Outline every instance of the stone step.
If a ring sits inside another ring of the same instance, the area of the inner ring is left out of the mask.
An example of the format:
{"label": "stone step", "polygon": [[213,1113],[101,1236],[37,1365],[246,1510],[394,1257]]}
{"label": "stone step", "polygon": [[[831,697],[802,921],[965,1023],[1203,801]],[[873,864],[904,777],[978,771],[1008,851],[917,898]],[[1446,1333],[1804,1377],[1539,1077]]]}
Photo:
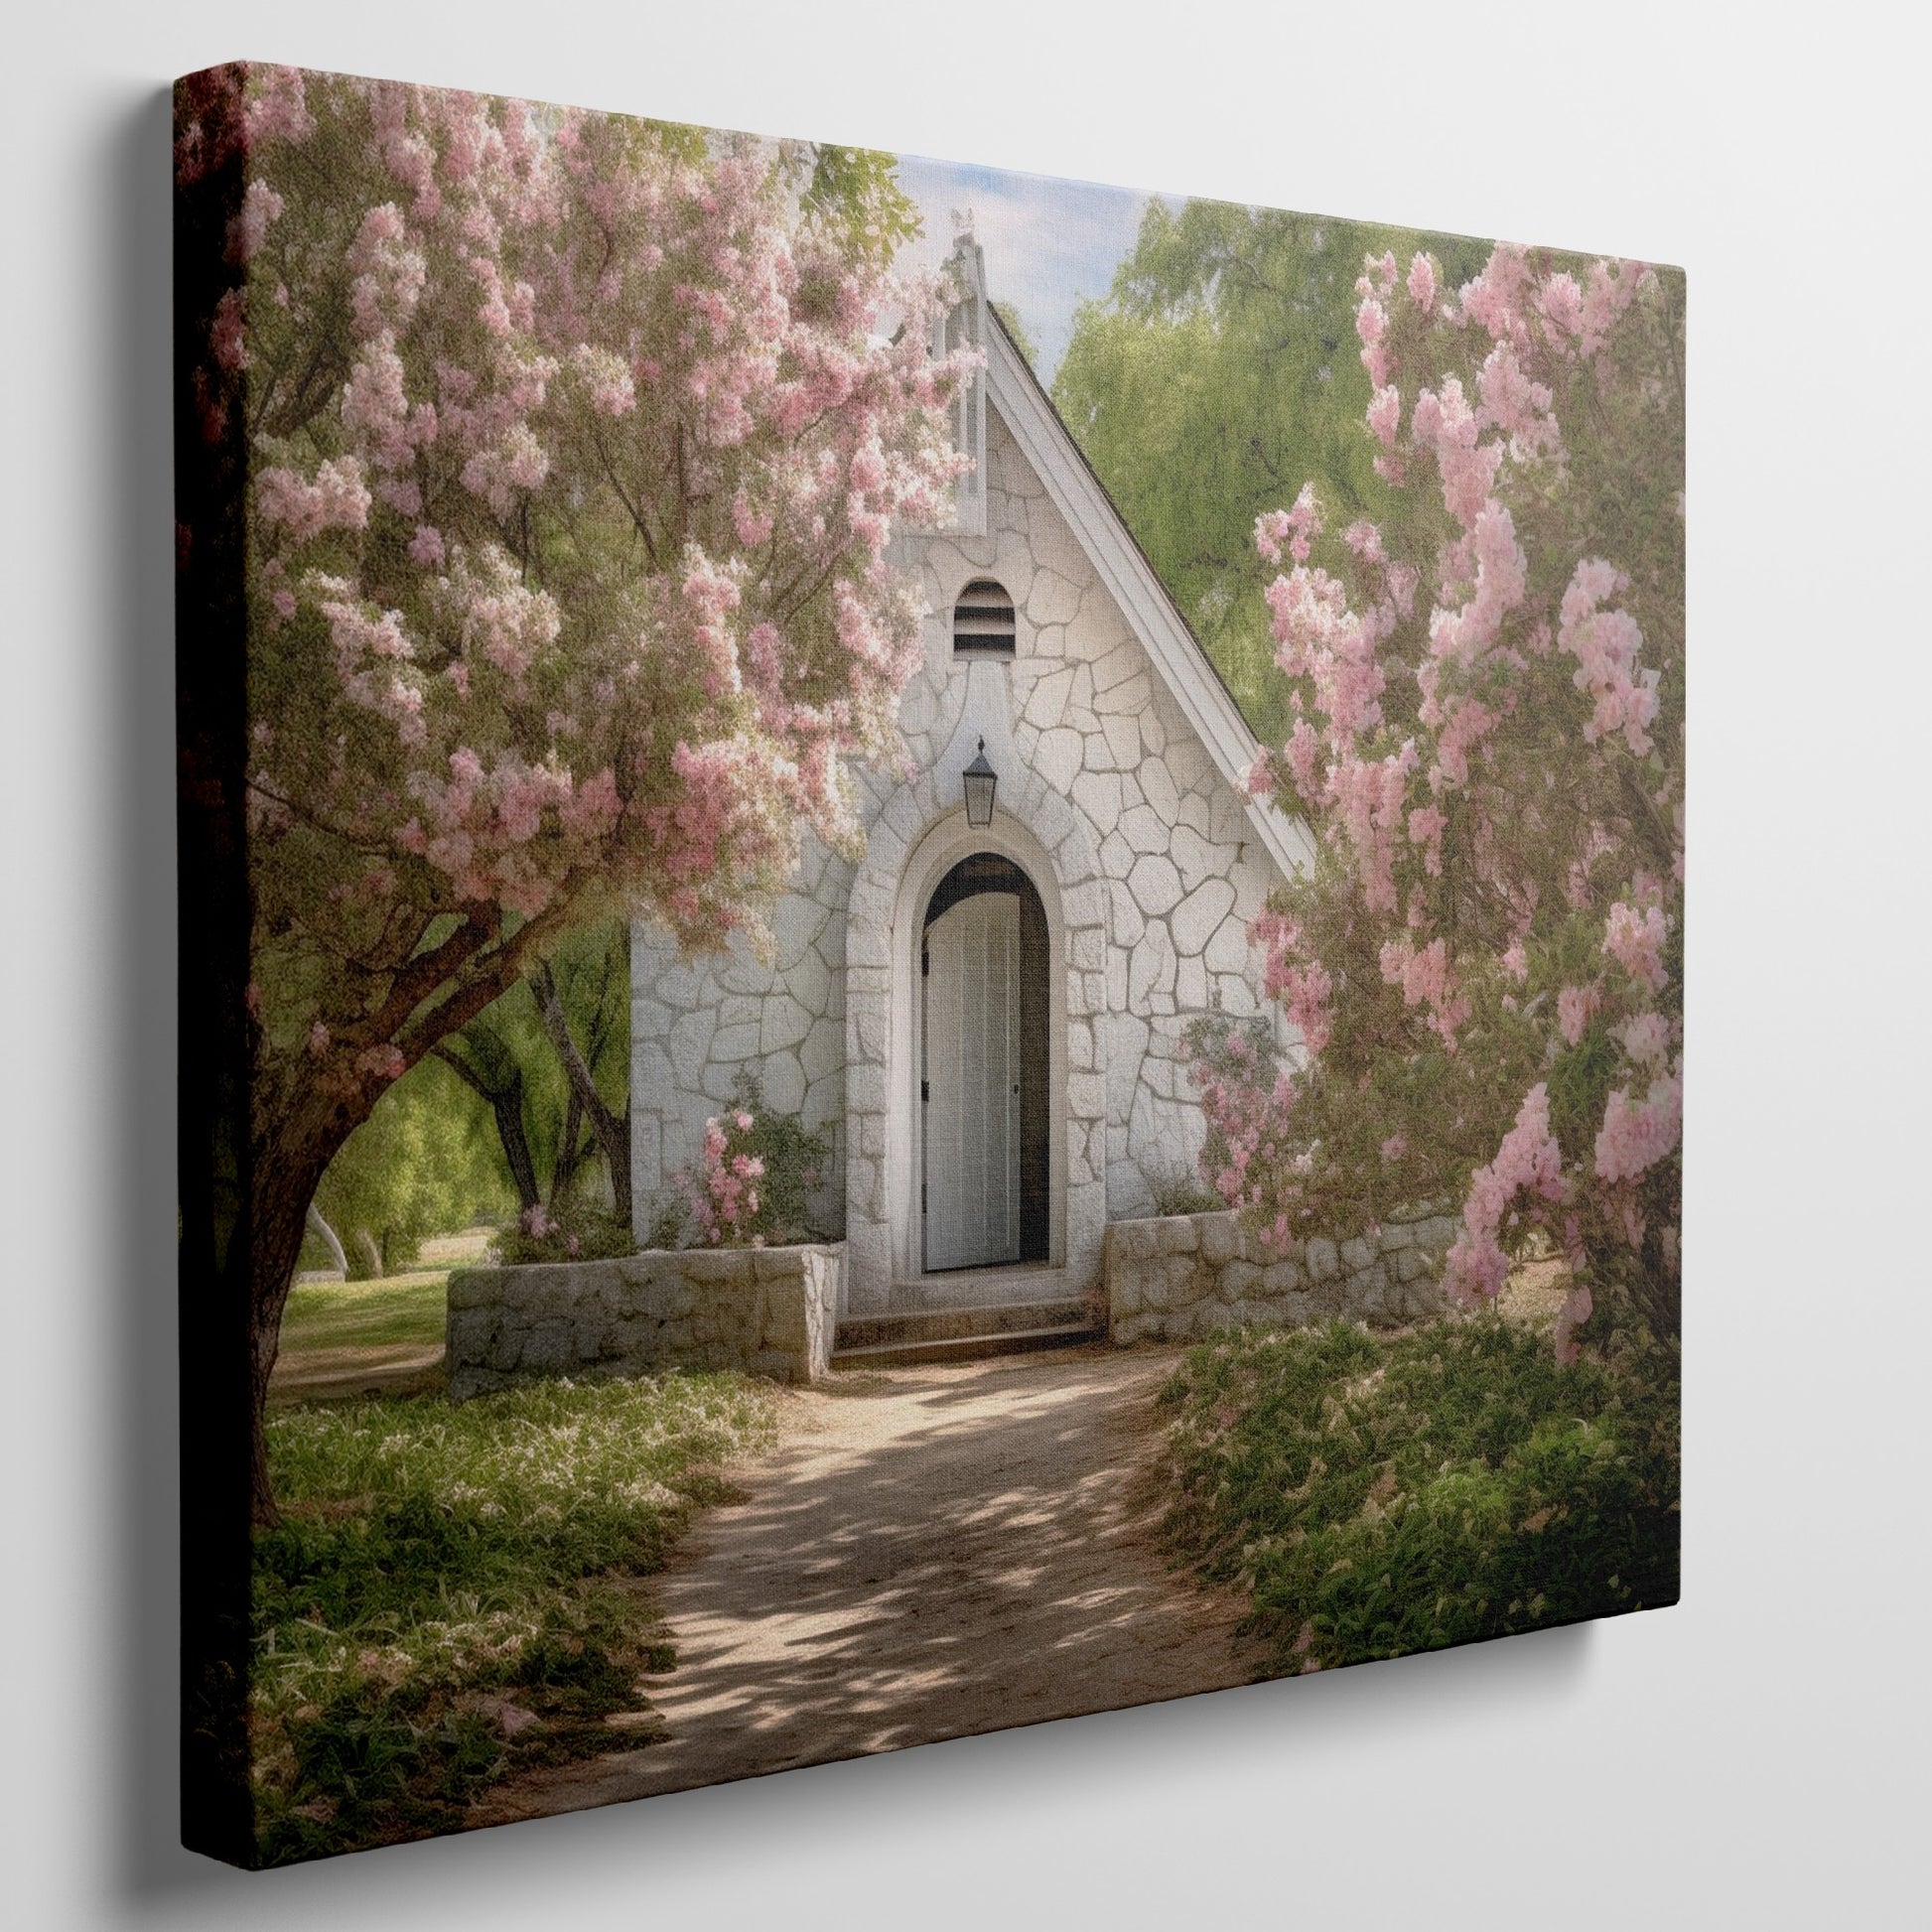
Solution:
{"label": "stone step", "polygon": [[837,1323],[834,1349],[843,1350],[985,1338],[1006,1334],[1088,1324],[1089,1315],[1081,1297],[1058,1297],[1048,1300],[974,1304],[969,1306],[890,1309],[867,1314],[849,1315]]}
{"label": "stone step", "polygon": [[1103,1339],[1106,1331],[1080,1322],[945,1338],[880,1343],[852,1347],[836,1346],[830,1360],[834,1369],[855,1370],[981,1359],[1060,1347],[1068,1347]]}

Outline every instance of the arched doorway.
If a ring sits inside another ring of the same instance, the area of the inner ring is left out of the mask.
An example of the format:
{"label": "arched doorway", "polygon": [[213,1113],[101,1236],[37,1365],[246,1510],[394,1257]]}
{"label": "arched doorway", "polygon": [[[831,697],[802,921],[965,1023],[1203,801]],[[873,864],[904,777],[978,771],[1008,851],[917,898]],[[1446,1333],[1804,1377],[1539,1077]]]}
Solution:
{"label": "arched doorway", "polygon": [[1038,893],[1025,871],[1005,855],[982,850],[952,866],[929,896],[922,921],[919,969],[920,1010],[921,1266],[927,1274],[1047,1260],[1049,1251],[1050,991],[1048,924]]}

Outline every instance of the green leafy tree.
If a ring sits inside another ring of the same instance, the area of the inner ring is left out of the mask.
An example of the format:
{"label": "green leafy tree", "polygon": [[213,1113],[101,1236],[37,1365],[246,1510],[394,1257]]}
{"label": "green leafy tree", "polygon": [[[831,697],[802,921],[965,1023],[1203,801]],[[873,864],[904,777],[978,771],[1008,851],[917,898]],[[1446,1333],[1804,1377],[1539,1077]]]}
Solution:
{"label": "green leafy tree", "polygon": [[492,1120],[500,1164],[521,1215],[541,1206],[554,1217],[590,1190],[621,1224],[630,1220],[628,1078],[628,933],[622,920],[608,920],[568,938],[472,1024],[433,1049]]}
{"label": "green leafy tree", "polygon": [[1264,742],[1287,735],[1289,683],[1276,666],[1253,545],[1256,520],[1314,476],[1339,521],[1385,515],[1389,498],[1361,427],[1371,390],[1356,351],[1354,284],[1365,252],[1428,246],[1458,280],[1478,271],[1486,250],[1476,242],[1215,202],[1191,200],[1176,213],[1157,199],[1148,207],[1137,242],[1104,301],[1082,304],[1052,391],[1057,406]]}
{"label": "green leafy tree", "polygon": [[552,1202],[566,1203],[582,1177],[602,1162],[614,1218],[626,1225],[631,1221],[629,1091],[629,954],[627,925],[614,919],[573,937],[525,978],[543,1035],[565,1089],[552,1173]]}
{"label": "green leafy tree", "polygon": [[433,1059],[421,1063],[387,1089],[332,1162],[317,1191],[316,1208],[328,1228],[339,1235],[349,1274],[386,1274],[409,1264],[426,1236],[459,1228],[505,1211],[509,1198],[486,1113],[470,1104],[450,1069]]}
{"label": "green leafy tree", "polygon": [[1010,303],[996,300],[991,305],[1027,362],[1035,368],[1038,364],[1038,349],[1036,341],[1027,327],[1018,309]]}
{"label": "green leafy tree", "polygon": [[802,178],[801,212],[835,238],[847,257],[890,268],[903,244],[921,236],[923,225],[917,207],[898,184],[896,157],[886,152],[837,145],[800,143],[783,148],[785,170],[795,179]]}

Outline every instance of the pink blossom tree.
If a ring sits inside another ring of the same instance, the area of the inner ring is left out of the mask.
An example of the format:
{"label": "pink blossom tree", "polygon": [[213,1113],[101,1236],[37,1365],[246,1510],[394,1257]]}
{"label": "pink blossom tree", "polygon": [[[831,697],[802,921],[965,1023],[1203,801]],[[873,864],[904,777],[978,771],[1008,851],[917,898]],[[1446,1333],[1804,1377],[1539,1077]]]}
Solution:
{"label": "pink blossom tree", "polygon": [[1208,1026],[1195,1040],[1194,1071],[1211,1127],[1202,1171],[1219,1192],[1283,1241],[1432,1197],[1458,1201],[1464,1227],[1447,1259],[1447,1286],[1470,1305],[1495,1297],[1511,1263],[1539,1234],[1570,1260],[1573,1284],[1558,1327],[1558,1353],[1569,1358],[1597,1294],[1619,1295],[1662,1334],[1678,1327],[1684,839],[1683,312],[1681,278],[1627,262],[1575,265],[1503,244],[1459,291],[1444,289],[1432,257],[1370,259],[1358,287],[1357,329],[1374,391],[1366,426],[1396,512],[1328,533],[1315,486],[1259,521],[1257,547],[1281,572],[1267,589],[1279,664],[1294,682],[1290,738],[1258,761],[1251,781],[1316,833],[1317,859],[1254,923],[1268,986],[1294,1031],[1286,1048],[1268,1027]]}
{"label": "pink blossom tree", "polygon": [[488,1005],[567,931],[613,912],[659,917],[694,949],[749,929],[793,869],[804,833],[849,850],[860,832],[848,764],[884,755],[919,640],[916,587],[885,561],[892,524],[931,517],[957,468],[944,413],[965,364],[927,356],[935,287],[898,282],[888,264],[905,206],[869,164],[843,168],[861,200],[814,195],[799,152],[466,94],[260,68],[228,68],[184,83],[176,149],[184,218],[222,259],[204,284],[183,428],[239,500],[183,492],[184,631],[216,611],[224,556],[245,597],[245,845],[250,910],[246,1035],[256,1517],[274,1516],[259,1418],[306,1207],[325,1165],[388,1083]]}

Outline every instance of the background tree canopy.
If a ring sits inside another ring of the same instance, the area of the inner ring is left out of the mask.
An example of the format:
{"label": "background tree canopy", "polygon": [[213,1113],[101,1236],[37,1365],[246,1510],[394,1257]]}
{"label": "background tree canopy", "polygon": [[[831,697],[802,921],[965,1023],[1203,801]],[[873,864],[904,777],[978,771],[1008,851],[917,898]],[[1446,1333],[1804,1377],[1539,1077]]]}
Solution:
{"label": "background tree canopy", "polygon": [[[538,967],[389,1088],[332,1161],[317,1193],[317,1209],[342,1239],[351,1274],[387,1272],[410,1264],[422,1239],[485,1220],[501,1220],[541,1205],[552,1219],[612,1212],[628,1224],[628,928],[614,918],[570,936]],[[312,1227],[301,1265],[321,1269],[333,1265],[323,1235]]]}
{"label": "background tree canopy", "polygon": [[1106,300],[1083,304],[1053,385],[1054,402],[1265,743],[1279,743],[1288,731],[1287,682],[1275,665],[1253,537],[1256,517],[1293,499],[1305,481],[1317,480],[1337,525],[1359,515],[1381,520],[1389,493],[1371,470],[1374,447],[1363,422],[1371,391],[1354,330],[1355,286],[1366,253],[1432,251],[1453,287],[1479,272],[1488,244],[1457,237],[1206,201],[1188,201],[1176,214],[1158,198],[1149,203],[1135,249],[1120,266]]}
{"label": "background tree canopy", "polygon": [[[423,1238],[511,1213],[516,1197],[507,1182],[487,1111],[477,1104],[451,1069],[433,1058],[422,1061],[386,1090],[331,1163],[317,1191],[316,1210],[342,1240],[348,1272],[356,1277],[394,1272],[411,1265]],[[302,1265],[327,1269],[333,1261],[320,1235],[313,1235],[303,1250]]]}

